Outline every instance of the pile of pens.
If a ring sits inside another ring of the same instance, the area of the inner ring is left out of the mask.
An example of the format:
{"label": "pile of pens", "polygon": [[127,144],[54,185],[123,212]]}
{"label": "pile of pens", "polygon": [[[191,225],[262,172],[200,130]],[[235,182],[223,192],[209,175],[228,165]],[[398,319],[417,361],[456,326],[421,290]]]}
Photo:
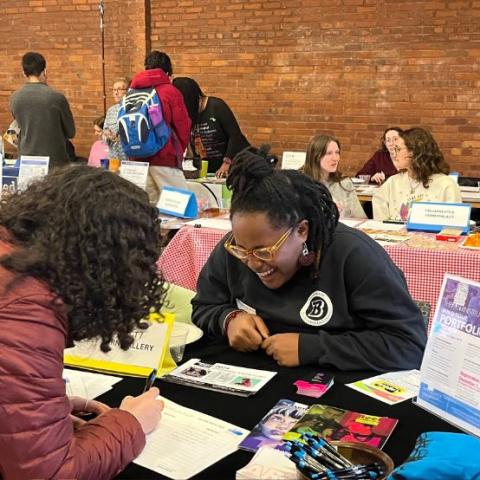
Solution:
{"label": "pile of pens", "polygon": [[285,442],[285,449],[288,453],[291,459],[296,465],[298,470],[303,474],[306,479],[315,480],[370,480],[379,479],[383,477],[385,473],[381,464],[377,463],[369,465],[354,465],[347,459],[338,453],[336,449],[323,438],[309,433],[302,434],[301,440],[291,441]]}

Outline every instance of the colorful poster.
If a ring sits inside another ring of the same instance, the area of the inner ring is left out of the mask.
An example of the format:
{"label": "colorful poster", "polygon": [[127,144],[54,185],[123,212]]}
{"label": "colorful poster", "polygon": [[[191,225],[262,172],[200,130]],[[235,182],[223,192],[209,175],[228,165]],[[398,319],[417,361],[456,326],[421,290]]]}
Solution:
{"label": "colorful poster", "polygon": [[444,279],[431,330],[422,363],[420,389],[417,399],[417,404],[467,432],[480,436],[480,283],[447,274]]}

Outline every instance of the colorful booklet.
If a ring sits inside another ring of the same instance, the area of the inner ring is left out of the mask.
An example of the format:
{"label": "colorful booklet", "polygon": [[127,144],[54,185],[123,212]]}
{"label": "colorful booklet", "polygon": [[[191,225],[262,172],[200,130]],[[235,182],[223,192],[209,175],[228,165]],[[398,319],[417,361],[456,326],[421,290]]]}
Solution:
{"label": "colorful booklet", "polygon": [[283,443],[283,435],[291,429],[303,416],[308,409],[307,405],[299,403],[286,399],[280,399],[253,429],[249,435],[240,443],[239,448],[250,451],[257,451],[260,447],[267,446],[273,448],[281,447]]}
{"label": "colorful booklet", "polygon": [[162,380],[183,385],[212,390],[225,393],[243,396],[249,396],[256,393],[275,376],[277,372],[245,368],[221,363],[210,364],[202,362],[200,359],[194,358],[186,362],[168,374],[161,377]]}
{"label": "colorful booklet", "polygon": [[318,398],[324,394],[330,389],[334,382],[334,377],[321,372],[316,373],[308,376],[294,382],[297,387],[297,394],[303,395],[311,397]]}
{"label": "colorful booklet", "polygon": [[330,441],[338,441],[364,443],[381,449],[388,439],[398,422],[397,418],[381,417],[369,415],[320,404],[314,404],[309,408],[305,414],[283,437],[284,440],[296,440],[300,439],[302,433],[311,433],[319,435]]}

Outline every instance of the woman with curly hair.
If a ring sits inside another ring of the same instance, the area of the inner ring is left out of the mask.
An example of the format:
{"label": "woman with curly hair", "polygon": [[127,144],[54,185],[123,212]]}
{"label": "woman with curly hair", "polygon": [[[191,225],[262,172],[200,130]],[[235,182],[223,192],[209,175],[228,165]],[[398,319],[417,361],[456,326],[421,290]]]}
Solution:
{"label": "woman with curly hair", "polygon": [[373,216],[375,220],[384,220],[407,221],[411,202],[437,202],[456,203],[461,202],[461,194],[457,183],[448,176],[449,167],[431,133],[421,128],[416,127],[400,132],[396,147],[396,156],[397,168],[403,172],[389,178],[374,195],[372,200],[373,208]]}
{"label": "woman with curly hair", "polygon": [[[0,395],[0,452],[0,474],[4,480],[20,478],[71,478],[96,479],[113,477],[140,453],[145,444],[145,434],[153,430],[160,418],[163,405],[157,398],[159,391],[153,388],[139,397],[125,397],[118,409],[111,409],[98,401],[67,397],[62,377],[64,348],[79,340],[99,338],[102,351],[108,351],[110,342],[116,337],[124,350],[134,341],[131,334],[135,328],[144,328],[143,321],[151,307],[160,308],[163,297],[163,284],[157,273],[156,264],[159,254],[159,227],[156,210],[149,205],[146,193],[131,183],[109,172],[86,166],[78,166],[58,170],[32,185],[25,191],[1,200],[0,212],[0,373],[2,384]],[[73,415],[78,412],[94,413],[98,417],[86,423]]]}
{"label": "woman with curly hair", "polygon": [[340,161],[340,143],[335,137],[327,135],[316,135],[310,142],[307,148],[306,162],[302,170],[305,174],[326,185],[338,207],[341,217],[360,218],[366,218],[366,215],[360,203],[351,179],[342,175],[338,169],[338,165]]}

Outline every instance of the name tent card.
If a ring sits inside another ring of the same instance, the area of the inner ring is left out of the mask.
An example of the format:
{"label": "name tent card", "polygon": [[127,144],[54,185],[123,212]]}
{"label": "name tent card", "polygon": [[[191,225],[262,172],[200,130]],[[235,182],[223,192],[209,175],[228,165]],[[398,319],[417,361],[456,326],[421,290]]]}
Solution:
{"label": "name tent card", "polygon": [[456,276],[445,274],[431,329],[427,343],[421,367],[420,387],[416,404],[465,431],[476,436],[480,435],[480,283]]}
{"label": "name tent card", "polygon": [[157,206],[158,210],[162,213],[176,216],[184,218],[196,218],[198,214],[198,210],[197,201],[194,193],[189,190],[180,189],[168,186],[164,186],[162,190]]}
{"label": "name tent card", "polygon": [[47,175],[49,167],[49,156],[30,156],[22,155],[20,158],[20,162],[18,180],[17,188],[20,190],[25,190],[31,182]]}
{"label": "name tent card", "polygon": [[132,333],[135,341],[127,351],[121,349],[116,337],[111,344],[111,350],[105,354],[100,348],[100,341],[96,339],[76,342],[74,347],[64,350],[64,361],[65,365],[97,371],[134,376],[148,376],[153,369],[157,369],[159,376],[173,369],[175,365],[169,354],[169,341],[174,321],[174,315],[170,313],[165,313],[162,318],[159,314],[150,314],[149,328],[142,330],[137,330]]}
{"label": "name tent card", "polygon": [[130,161],[125,161],[125,160],[121,162],[120,171],[120,176],[125,179],[130,181],[144,190],[146,190],[147,177],[149,164],[148,162]]}
{"label": "name tent card", "polygon": [[418,230],[435,232],[439,232],[445,227],[457,227],[462,228],[462,233],[467,233],[469,229],[470,214],[471,210],[471,205],[462,203],[421,202],[420,202],[413,202],[411,205],[408,220],[406,226],[408,230]]}
{"label": "name tent card", "polygon": [[284,151],[282,157],[282,169],[290,169],[297,170],[301,168],[305,164],[306,156],[306,152],[298,152]]}

